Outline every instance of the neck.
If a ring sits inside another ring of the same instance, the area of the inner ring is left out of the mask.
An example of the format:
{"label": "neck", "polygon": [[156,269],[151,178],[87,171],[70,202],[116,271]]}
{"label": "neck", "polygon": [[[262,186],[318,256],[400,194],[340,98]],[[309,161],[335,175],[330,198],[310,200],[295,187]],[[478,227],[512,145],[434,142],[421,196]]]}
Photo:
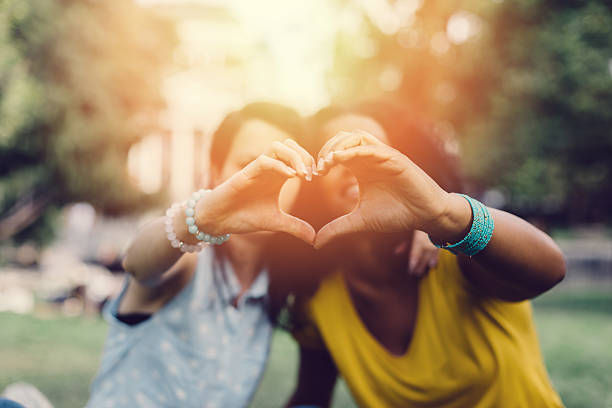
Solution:
{"label": "neck", "polygon": [[241,286],[243,292],[247,290],[257,277],[263,266],[263,251],[266,237],[262,236],[257,233],[252,234],[234,235],[228,242],[223,245],[223,252],[227,257]]}
{"label": "neck", "polygon": [[[409,259],[409,250],[412,244],[412,235],[407,235],[393,237],[389,234],[384,236],[377,234],[372,236],[367,236],[359,242],[355,244],[355,253],[362,254],[356,261],[352,269],[356,279],[373,285],[382,286],[394,286],[401,285],[411,282],[410,276],[407,272]],[[397,251],[398,247],[402,250]]]}

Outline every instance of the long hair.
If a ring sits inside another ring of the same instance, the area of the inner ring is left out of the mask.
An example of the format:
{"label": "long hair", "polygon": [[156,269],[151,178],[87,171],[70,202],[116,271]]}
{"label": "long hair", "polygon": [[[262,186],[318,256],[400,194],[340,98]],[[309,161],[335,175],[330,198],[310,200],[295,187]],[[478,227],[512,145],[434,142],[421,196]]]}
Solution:
{"label": "long hair", "polygon": [[223,167],[236,136],[242,127],[248,120],[257,119],[272,125],[287,133],[298,140],[301,140],[304,136],[304,122],[301,116],[294,110],[286,106],[269,102],[257,102],[245,105],[242,109],[231,112],[221,122],[212,136],[210,151],[210,163],[213,169],[219,170]]}
{"label": "long hair", "polygon": [[391,146],[408,157],[431,177],[445,190],[451,192],[461,192],[463,188],[459,157],[445,149],[444,140],[432,122],[418,116],[407,105],[392,99],[378,99],[361,102],[354,105],[340,106],[333,106],[324,108],[311,117],[307,126],[308,134],[304,137],[307,141],[309,150],[316,156],[319,150],[327,141],[321,129],[329,122],[344,115],[353,114],[368,117],[375,120],[384,130]]}

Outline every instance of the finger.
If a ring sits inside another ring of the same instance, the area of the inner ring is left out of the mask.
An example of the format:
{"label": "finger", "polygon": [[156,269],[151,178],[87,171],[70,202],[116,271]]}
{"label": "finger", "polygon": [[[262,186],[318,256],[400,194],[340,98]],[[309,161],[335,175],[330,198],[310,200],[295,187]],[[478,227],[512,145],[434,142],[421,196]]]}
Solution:
{"label": "finger", "polygon": [[378,138],[370,133],[360,129],[358,129],[354,131],[355,133],[361,136],[362,141],[362,145],[369,144],[386,146],[386,144]]}
{"label": "finger", "polygon": [[317,168],[318,172],[326,171],[333,152],[361,145],[361,136],[355,133],[341,131],[325,143],[318,153]]}
{"label": "finger", "polygon": [[325,162],[326,168],[330,168],[336,165],[341,164],[350,169],[358,176],[359,170],[367,170],[367,172],[373,171],[373,167],[385,162],[392,158],[392,153],[388,146],[377,146],[370,145],[366,146],[359,146],[348,149],[349,150],[335,151],[331,156],[331,162]]}
{"label": "finger", "polygon": [[284,181],[285,179],[293,177],[297,175],[297,171],[291,167],[288,166],[281,161],[262,154],[242,170],[247,177],[247,179],[253,179],[261,176],[265,174],[276,174]]}
{"label": "finger", "polygon": [[428,270],[429,259],[429,255],[427,251],[423,251],[420,256],[417,260],[417,261],[414,268],[411,273],[413,276],[420,277],[424,275]]}
{"label": "finger", "polygon": [[409,254],[409,260],[408,271],[409,275],[417,275],[416,269],[423,254],[423,247],[420,245],[415,245],[413,240],[413,245],[411,250]]}
{"label": "finger", "polygon": [[353,132],[340,131],[334,136],[326,142],[320,150],[317,157],[325,159],[332,151],[341,150],[361,145],[361,138],[360,134]]}
{"label": "finger", "polygon": [[281,216],[277,218],[278,222],[273,225],[273,230],[279,232],[286,232],[302,240],[311,245],[312,245],[315,239],[316,233],[313,227],[307,222],[291,215],[285,213],[281,213]]}
{"label": "finger", "polygon": [[349,132],[342,131],[328,141],[319,152],[318,156],[317,169],[325,172],[331,161],[333,152],[349,149],[353,147],[370,145],[379,146],[388,146],[372,134],[360,129],[356,129],[355,131]]}
{"label": "finger", "polygon": [[345,164],[349,164],[350,161],[357,159],[365,159],[378,162],[383,162],[391,158],[391,153],[388,149],[388,147],[369,145],[365,146],[358,146],[339,151],[334,151],[331,157],[334,163]]}
{"label": "finger", "polygon": [[372,151],[372,146],[357,146],[347,150],[335,151],[329,154],[327,158],[318,169],[320,174],[325,175],[330,169],[339,164],[344,164],[347,168],[351,169],[357,177],[359,169],[366,167],[370,169],[372,165],[376,165],[377,163],[371,160],[375,157],[375,152]]}
{"label": "finger", "polygon": [[286,139],[284,144],[295,151],[299,154],[309,173],[307,179],[310,180],[312,179],[312,175],[315,174],[316,176],[316,170],[315,161],[311,154],[305,149],[301,146],[295,141],[291,139]]}
{"label": "finger", "polygon": [[306,165],[299,154],[294,150],[281,142],[275,141],[270,148],[267,153],[267,155],[275,159],[281,160],[286,164],[292,167],[301,175],[306,178],[309,174]]}
{"label": "finger", "polygon": [[438,264],[438,260],[439,250],[437,247],[435,250],[432,250],[432,255],[429,261],[429,268],[431,269],[436,268]]}
{"label": "finger", "polygon": [[366,224],[358,211],[354,211],[344,215],[330,222],[321,228],[316,235],[314,243],[314,247],[318,249],[324,246],[332,240],[338,237],[351,233],[366,230]]}

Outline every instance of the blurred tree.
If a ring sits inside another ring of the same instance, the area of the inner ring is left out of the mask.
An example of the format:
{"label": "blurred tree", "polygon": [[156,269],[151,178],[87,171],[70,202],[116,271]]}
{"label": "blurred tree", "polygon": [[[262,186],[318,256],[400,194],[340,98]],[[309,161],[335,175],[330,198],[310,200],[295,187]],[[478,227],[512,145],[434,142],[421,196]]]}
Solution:
{"label": "blurred tree", "polygon": [[[359,40],[351,31],[340,35],[337,44],[337,57],[331,83],[335,85],[336,101],[343,102],[359,98],[386,95],[397,97],[426,119],[434,122],[451,149],[457,148],[456,139],[460,142],[466,173],[473,181],[474,189],[499,188],[508,196],[510,209],[525,216],[541,216],[556,222],[589,222],[610,219],[609,209],[612,205],[612,185],[606,182],[612,175],[612,10],[612,4],[605,0],[555,2],[550,0],[432,2],[397,0],[386,4],[397,20],[365,11],[364,34]],[[349,12],[355,8],[350,1],[338,1]]]}
{"label": "blurred tree", "polygon": [[128,151],[131,145],[158,127],[158,113],[164,106],[159,90],[165,62],[171,58],[175,40],[173,26],[129,1],[121,0],[90,1],[56,0],[29,1],[19,0],[1,0],[0,5],[0,239],[12,238],[18,241],[30,239],[40,242],[51,236],[53,215],[61,204],[74,201],[88,201],[100,210],[114,215],[149,205],[157,197],[144,197],[128,180],[126,169]]}
{"label": "blurred tree", "polygon": [[611,221],[609,209],[612,205],[612,187],[607,181],[612,175],[612,31],[612,3],[605,1],[581,1],[563,2],[541,1],[521,1],[518,8],[505,3],[497,13],[493,38],[499,60],[502,64],[492,92],[492,106],[490,119],[482,118],[480,131],[475,131],[465,139],[481,147],[495,144],[498,151],[487,160],[483,151],[474,154],[482,154],[478,160],[472,155],[472,171],[485,183],[500,182],[510,193],[516,206],[545,215],[559,215],[563,221],[578,222]]}

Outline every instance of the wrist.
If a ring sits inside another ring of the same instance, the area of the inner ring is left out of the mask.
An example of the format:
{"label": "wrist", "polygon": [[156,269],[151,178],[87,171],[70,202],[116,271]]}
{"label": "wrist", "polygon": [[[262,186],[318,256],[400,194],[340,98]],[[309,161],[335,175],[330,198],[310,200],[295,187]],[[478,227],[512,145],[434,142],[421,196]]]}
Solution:
{"label": "wrist", "polygon": [[197,244],[198,242],[196,238],[193,235],[189,233],[187,224],[186,223],[185,206],[181,205],[178,212],[174,216],[172,220],[173,222],[174,231],[178,240],[190,244]]}
{"label": "wrist", "polygon": [[206,231],[207,234],[214,235],[219,235],[224,233],[221,229],[220,222],[221,220],[219,208],[219,203],[224,202],[220,198],[217,189],[210,190],[199,199],[195,207],[195,214],[194,216],[196,225],[200,231]]}
{"label": "wrist", "polygon": [[182,215],[184,212],[183,206],[179,203],[175,203],[167,209],[164,219],[166,237],[170,243],[170,246],[179,250],[182,252],[189,252],[187,253],[199,252],[204,246],[200,243],[191,241],[189,237],[185,237],[182,224],[186,224]]}
{"label": "wrist", "polygon": [[454,193],[448,193],[446,206],[442,214],[433,221],[425,230],[429,235],[432,241],[439,244],[454,243],[459,241],[469,233],[472,222],[472,210],[469,203],[465,199],[459,195]]}

